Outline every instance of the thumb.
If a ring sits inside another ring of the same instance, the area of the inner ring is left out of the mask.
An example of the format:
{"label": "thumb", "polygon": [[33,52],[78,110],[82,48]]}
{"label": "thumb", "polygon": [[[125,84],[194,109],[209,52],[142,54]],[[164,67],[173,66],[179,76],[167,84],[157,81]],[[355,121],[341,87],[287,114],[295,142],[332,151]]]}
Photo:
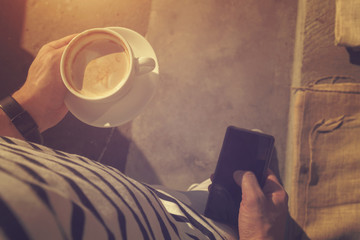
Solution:
{"label": "thumb", "polygon": [[234,180],[242,189],[242,198],[244,202],[253,203],[251,202],[256,202],[260,197],[260,199],[264,197],[264,194],[260,187],[256,177],[253,172],[249,171],[246,171],[238,170],[234,172],[233,176]]}

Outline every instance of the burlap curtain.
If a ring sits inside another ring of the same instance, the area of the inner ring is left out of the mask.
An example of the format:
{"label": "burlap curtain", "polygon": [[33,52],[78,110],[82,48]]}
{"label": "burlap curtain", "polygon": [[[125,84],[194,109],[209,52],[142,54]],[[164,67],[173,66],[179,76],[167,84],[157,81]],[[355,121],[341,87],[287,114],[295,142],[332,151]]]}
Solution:
{"label": "burlap curtain", "polygon": [[292,217],[304,230],[310,239],[360,239],[360,84],[354,83],[332,83],[328,84],[315,84],[297,89],[295,106],[296,112],[293,126],[297,131],[291,140],[294,147],[293,156],[294,165],[292,171],[292,180],[290,196],[290,209]]}
{"label": "burlap curtain", "polygon": [[360,47],[360,0],[336,0],[335,35],[335,41],[336,45],[351,47]]}

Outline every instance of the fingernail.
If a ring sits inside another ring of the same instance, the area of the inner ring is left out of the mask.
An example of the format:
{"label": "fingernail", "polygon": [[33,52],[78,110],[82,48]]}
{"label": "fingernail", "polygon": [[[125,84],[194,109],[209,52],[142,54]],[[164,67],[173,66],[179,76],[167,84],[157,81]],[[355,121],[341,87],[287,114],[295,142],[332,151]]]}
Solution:
{"label": "fingernail", "polygon": [[233,173],[233,177],[235,182],[240,185],[242,180],[243,174],[244,176],[245,171],[239,170],[238,170]]}

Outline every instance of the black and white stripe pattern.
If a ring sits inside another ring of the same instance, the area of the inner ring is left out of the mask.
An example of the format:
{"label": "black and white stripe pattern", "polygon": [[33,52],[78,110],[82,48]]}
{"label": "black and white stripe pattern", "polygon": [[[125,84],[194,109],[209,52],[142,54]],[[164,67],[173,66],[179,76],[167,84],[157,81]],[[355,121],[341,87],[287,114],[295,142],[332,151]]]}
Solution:
{"label": "black and white stripe pattern", "polygon": [[38,145],[10,138],[0,137],[0,239],[7,239],[151,239],[223,239],[215,227],[202,216],[187,206],[163,191],[158,190],[129,178],[116,169],[77,155],[61,152]]}

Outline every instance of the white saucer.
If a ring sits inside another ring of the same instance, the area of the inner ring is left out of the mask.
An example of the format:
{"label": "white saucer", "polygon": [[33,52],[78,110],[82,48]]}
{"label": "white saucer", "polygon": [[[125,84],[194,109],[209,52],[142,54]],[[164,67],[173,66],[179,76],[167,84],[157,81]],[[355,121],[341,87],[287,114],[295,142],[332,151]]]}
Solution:
{"label": "white saucer", "polygon": [[133,51],[135,57],[150,57],[154,59],[156,63],[155,68],[150,72],[140,76],[136,77],[132,88],[128,94],[115,102],[105,103],[90,103],[83,100],[68,92],[65,98],[65,103],[71,113],[81,121],[89,125],[97,127],[114,127],[125,123],[133,119],[143,111],[154,95],[158,82],[159,72],[159,68],[156,55],[153,49],[147,40],[142,36],[136,32],[129,29],[118,27],[111,27],[109,28],[120,33],[129,43]]}

